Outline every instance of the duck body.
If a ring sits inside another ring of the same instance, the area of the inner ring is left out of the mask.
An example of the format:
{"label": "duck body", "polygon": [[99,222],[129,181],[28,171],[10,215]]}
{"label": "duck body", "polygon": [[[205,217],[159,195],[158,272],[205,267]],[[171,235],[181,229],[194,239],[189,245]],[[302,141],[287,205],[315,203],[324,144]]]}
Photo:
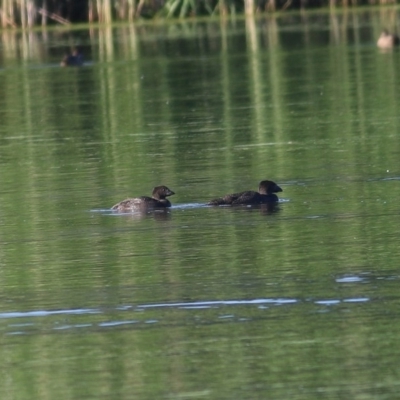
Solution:
{"label": "duck body", "polygon": [[275,183],[271,181],[266,180],[259,183],[259,192],[253,191],[246,191],[237,193],[229,194],[219,198],[214,199],[208,202],[207,205],[251,205],[258,204],[275,203],[279,201],[278,196],[274,193],[282,192],[282,189]]}
{"label": "duck body", "polygon": [[62,66],[82,66],[83,64],[83,56],[78,50],[74,50],[71,54],[66,54],[63,58],[60,64]]}
{"label": "duck body", "polygon": [[377,42],[377,46],[382,49],[390,49],[400,44],[400,40],[398,36],[394,34],[390,34],[388,31],[384,30],[379,37]]}
{"label": "duck body", "polygon": [[176,194],[171,190],[165,186],[158,186],[153,188],[152,197],[142,196],[134,198],[129,198],[122,201],[116,204],[111,208],[113,211],[126,213],[138,211],[148,211],[156,209],[164,209],[171,206],[170,201],[166,197]]}

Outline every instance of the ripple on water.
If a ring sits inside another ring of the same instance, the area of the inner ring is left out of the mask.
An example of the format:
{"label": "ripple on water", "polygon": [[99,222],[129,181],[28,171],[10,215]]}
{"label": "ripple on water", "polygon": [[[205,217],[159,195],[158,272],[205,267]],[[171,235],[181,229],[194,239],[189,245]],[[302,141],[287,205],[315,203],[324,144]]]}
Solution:
{"label": "ripple on water", "polygon": [[[50,330],[56,332],[76,330],[111,329],[118,329],[132,327],[142,327],[152,325],[163,325],[171,323],[171,318],[175,321],[179,312],[186,313],[181,315],[179,324],[185,324],[193,320],[193,312],[196,312],[197,321],[206,321],[210,323],[226,320],[241,323],[255,319],[254,310],[261,313],[257,318],[267,318],[269,314],[264,314],[277,307],[289,307],[301,305],[308,307],[315,305],[331,307],[336,305],[368,302],[372,299],[365,297],[349,297],[341,299],[264,298],[241,300],[219,300],[184,302],[175,302],[134,305],[121,305],[111,309],[91,308],[56,310],[42,310],[22,312],[6,312],[0,313],[0,319],[5,327],[5,333],[9,335],[31,334]],[[226,307],[232,308],[232,313],[226,313]],[[134,319],[130,318],[132,311],[136,313]],[[21,319],[22,323],[14,323],[15,319]],[[209,310],[213,312],[211,316],[207,314]],[[74,323],[74,318],[79,320]]]}

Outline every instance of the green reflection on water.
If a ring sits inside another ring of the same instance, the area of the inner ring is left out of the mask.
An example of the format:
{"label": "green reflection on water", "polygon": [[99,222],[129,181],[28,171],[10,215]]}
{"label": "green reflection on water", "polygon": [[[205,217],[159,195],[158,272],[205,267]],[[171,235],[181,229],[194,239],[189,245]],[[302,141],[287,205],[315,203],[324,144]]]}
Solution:
{"label": "green reflection on water", "polygon": [[[398,211],[398,126],[399,83],[396,74],[399,52],[379,54],[373,41],[386,17],[366,12],[337,16],[311,15],[285,18],[136,26],[71,33],[50,31],[45,41],[42,33],[2,34],[3,55],[1,71],[0,126],[0,330],[3,373],[0,384],[1,398],[217,398],[313,398],[391,398],[398,387],[397,325]],[[245,189],[256,189],[260,179],[273,179],[284,188],[279,211],[270,214],[256,208],[215,208],[199,206],[212,197]],[[176,192],[170,212],[143,216],[117,216],[101,211],[128,196],[149,195],[153,186],[163,183]],[[82,44],[88,64],[78,69],[58,68],[57,62],[67,42]],[[148,307],[182,302],[186,306]],[[291,304],[279,304],[278,299],[292,300]]]}

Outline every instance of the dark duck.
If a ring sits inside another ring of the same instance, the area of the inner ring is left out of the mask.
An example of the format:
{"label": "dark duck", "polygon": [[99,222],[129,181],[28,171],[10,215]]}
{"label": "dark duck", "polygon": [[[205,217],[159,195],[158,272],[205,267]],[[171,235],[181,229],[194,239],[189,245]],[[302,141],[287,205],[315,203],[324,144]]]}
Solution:
{"label": "dark duck", "polygon": [[164,209],[171,206],[171,202],[165,198],[169,196],[176,194],[166,186],[158,186],[153,188],[152,197],[144,196],[133,198],[129,198],[122,201],[114,205],[111,209],[114,211],[127,213],[137,211],[146,211],[156,209]]}
{"label": "dark duck", "polygon": [[78,49],[74,49],[71,54],[66,54],[63,58],[60,64],[62,66],[82,66],[83,64],[83,56],[79,51]]}
{"label": "dark duck", "polygon": [[237,193],[229,194],[219,198],[214,199],[208,202],[207,205],[251,205],[260,204],[275,203],[279,201],[278,195],[274,194],[283,191],[277,184],[269,180],[265,180],[260,182],[258,192],[254,191],[246,191]]}

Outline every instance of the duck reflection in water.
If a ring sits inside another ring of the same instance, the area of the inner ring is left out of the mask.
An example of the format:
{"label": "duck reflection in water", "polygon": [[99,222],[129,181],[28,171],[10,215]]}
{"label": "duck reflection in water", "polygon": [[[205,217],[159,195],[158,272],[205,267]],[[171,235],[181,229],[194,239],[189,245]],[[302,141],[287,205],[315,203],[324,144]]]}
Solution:
{"label": "duck reflection in water", "polygon": [[259,185],[259,191],[247,191],[230,194],[228,194],[222,197],[211,200],[205,204],[214,206],[227,205],[265,205],[266,207],[272,209],[274,204],[275,205],[278,203],[279,199],[275,193],[281,192],[283,191],[275,182],[267,180],[262,180]]}
{"label": "duck reflection in water", "polygon": [[[144,220],[146,219],[158,221],[166,221],[171,219],[171,215],[170,209],[166,208],[162,209],[160,209],[145,211],[140,211],[129,213],[119,213],[118,215],[122,217],[127,218],[131,220]],[[118,214],[113,214],[116,215]]]}
{"label": "duck reflection in water", "polygon": [[153,188],[152,197],[144,196],[133,198],[129,198],[122,201],[114,205],[111,209],[114,211],[124,213],[142,212],[146,212],[154,210],[162,210],[171,207],[171,203],[166,197],[176,194],[167,187],[162,185]]}
{"label": "duck reflection in water", "polygon": [[391,49],[399,45],[400,44],[400,40],[398,36],[394,34],[390,34],[387,30],[383,30],[379,38],[378,37],[377,46],[381,49],[386,50]]}
{"label": "duck reflection in water", "polygon": [[83,56],[79,51],[79,50],[75,48],[71,53],[65,55],[62,60],[60,64],[60,65],[64,67],[67,66],[82,66],[83,64]]}
{"label": "duck reflection in water", "polygon": [[[278,202],[268,202],[270,203],[260,204],[253,204],[237,206],[230,207],[232,206],[224,207],[229,209],[229,212],[242,213],[258,213],[263,216],[269,216],[273,214],[277,213],[281,210],[280,207],[280,203]],[[216,207],[212,208],[216,211]]]}

